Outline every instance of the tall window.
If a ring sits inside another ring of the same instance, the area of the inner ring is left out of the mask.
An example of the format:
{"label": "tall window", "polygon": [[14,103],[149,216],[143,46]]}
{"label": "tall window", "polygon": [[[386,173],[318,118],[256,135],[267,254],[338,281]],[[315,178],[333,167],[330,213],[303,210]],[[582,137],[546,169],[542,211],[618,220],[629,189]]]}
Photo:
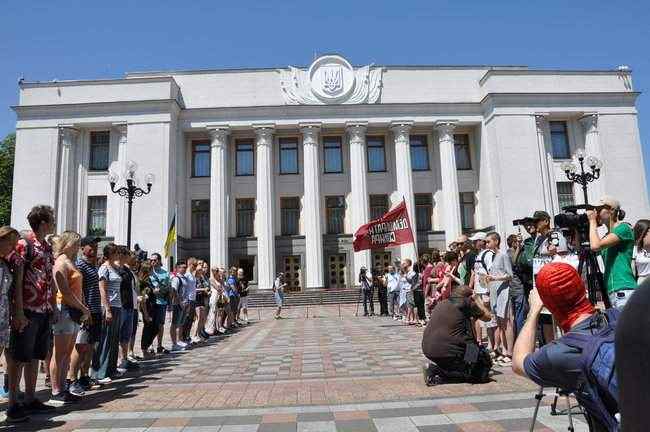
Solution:
{"label": "tall window", "polygon": [[109,157],[110,135],[110,131],[92,131],[90,134],[90,149],[89,170],[94,171],[106,171],[109,167]]}
{"label": "tall window", "polygon": [[255,205],[255,199],[236,199],[236,231],[238,237],[249,237],[254,235]]}
{"label": "tall window", "polygon": [[297,235],[299,234],[300,212],[300,199],[297,197],[290,197],[288,198],[281,198],[281,231],[283,236]]}
{"label": "tall window", "polygon": [[410,147],[411,165],[413,171],[425,171],[429,170],[429,162],[428,141],[426,135],[412,135],[410,138]]}
{"label": "tall window", "polygon": [[433,209],[432,194],[414,194],[417,229],[418,232],[427,232],[432,230],[432,213]]}
{"label": "tall window", "polygon": [[236,140],[236,176],[250,176],[254,175],[254,152],[253,147],[254,145],[253,140]]}
{"label": "tall window", "polygon": [[192,141],[192,177],[210,177],[210,141]]}
{"label": "tall window", "polygon": [[457,170],[472,170],[470,149],[469,140],[469,134],[454,134],[455,154],[456,164]]}
{"label": "tall window", "polygon": [[342,152],[342,138],[339,136],[327,136],[323,137],[324,157],[324,173],[343,173]]}
{"label": "tall window", "polygon": [[558,202],[560,209],[569,206],[575,205],[575,200],[573,184],[572,182],[558,182],[556,183],[558,198]]}
{"label": "tall window", "polygon": [[383,216],[388,210],[389,205],[388,200],[388,195],[370,195],[370,216],[371,220],[377,219]]}
{"label": "tall window", "polygon": [[298,142],[297,138],[279,138],[280,150],[280,174],[298,174],[299,171],[298,166]]}
{"label": "tall window", "polygon": [[209,238],[210,234],[210,207],[209,200],[192,200],[191,207],[191,224],[192,238]]}
{"label": "tall window", "polygon": [[88,196],[87,217],[87,235],[91,236],[104,237],[106,234],[106,218],[107,196]]}
{"label": "tall window", "polygon": [[465,230],[474,229],[475,225],[475,209],[474,192],[460,192],[460,202],[461,218],[462,228]]}
{"label": "tall window", "polygon": [[558,159],[571,159],[567,128],[567,123],[564,121],[549,121],[553,158]]}
{"label": "tall window", "polygon": [[345,209],[345,200],[343,196],[328,196],[326,199],[327,232],[329,234],[340,234],[344,233]]}
{"label": "tall window", "polygon": [[369,136],[367,139],[367,156],[368,172],[382,172],[386,171],[385,148],[385,141],[383,136]]}

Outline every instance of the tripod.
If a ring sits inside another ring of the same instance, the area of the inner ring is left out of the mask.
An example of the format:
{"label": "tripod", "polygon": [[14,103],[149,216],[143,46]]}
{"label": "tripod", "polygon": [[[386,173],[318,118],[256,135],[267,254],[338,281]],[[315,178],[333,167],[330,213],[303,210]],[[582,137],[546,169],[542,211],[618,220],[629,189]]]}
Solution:
{"label": "tripod", "polygon": [[597,261],[595,253],[590,248],[589,241],[580,243],[579,254],[579,263],[577,271],[582,277],[584,269],[584,277],[587,283],[588,295],[589,300],[594,306],[598,301],[598,297],[600,296],[606,308],[612,307],[603,282],[603,276]]}
{"label": "tripod", "polygon": [[[554,400],[551,406],[551,415],[555,416],[567,414],[569,422],[567,430],[571,432],[575,431],[573,420],[574,408],[579,408],[579,413],[583,414],[582,410],[579,405],[571,406],[570,393],[556,388],[554,394]],[[544,392],[544,387],[540,386],[539,390],[535,396],[536,401],[533,417],[530,428],[530,432],[533,432],[535,425],[541,401],[546,394]],[[562,411],[557,411],[557,402],[560,397],[564,397],[566,400],[567,408]]]}

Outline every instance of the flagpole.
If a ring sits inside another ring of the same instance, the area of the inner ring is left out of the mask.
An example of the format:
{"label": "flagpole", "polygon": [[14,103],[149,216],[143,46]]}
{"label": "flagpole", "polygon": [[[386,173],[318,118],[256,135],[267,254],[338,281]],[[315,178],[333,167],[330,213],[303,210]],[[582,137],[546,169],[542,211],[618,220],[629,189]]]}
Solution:
{"label": "flagpole", "polygon": [[403,197],[403,202],[405,203],[405,207],[409,222],[409,229],[410,229],[413,240],[415,255],[414,260],[417,261],[419,257],[419,254],[417,242],[417,236],[416,231],[413,230],[413,221],[409,214],[408,203],[406,203],[406,200],[404,194]]}

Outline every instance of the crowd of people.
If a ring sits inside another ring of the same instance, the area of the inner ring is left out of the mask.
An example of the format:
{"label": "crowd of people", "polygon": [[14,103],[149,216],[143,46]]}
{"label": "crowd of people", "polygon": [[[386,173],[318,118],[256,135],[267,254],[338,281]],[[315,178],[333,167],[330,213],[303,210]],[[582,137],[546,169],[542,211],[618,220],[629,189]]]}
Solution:
{"label": "crowd of people", "polygon": [[[26,218],[32,230],[20,232],[9,226],[0,227],[0,355],[4,351],[5,369],[3,394],[8,398],[7,423],[25,422],[30,415],[51,411],[57,407],[80,401],[88,390],[111,384],[129,370],[138,369],[140,360],[184,350],[208,340],[211,336],[227,333],[237,327],[248,324],[248,283],[242,269],[209,267],[206,262],[193,258],[177,262],[172,272],[163,269],[161,255],[154,252],[148,259],[147,253],[139,249],[131,251],[125,246],[110,243],[105,245],[98,260],[99,238],[84,237],[71,230],[55,235],[55,217],[52,207],[42,205],[33,207]],[[34,395],[39,369],[45,376],[45,385],[51,388],[51,396],[45,403]],[[168,309],[171,313],[169,335],[172,345],[168,348],[162,346]],[[140,341],[141,357],[135,356],[136,333],[140,320],[143,324]],[[22,380],[24,392],[20,392]]]}

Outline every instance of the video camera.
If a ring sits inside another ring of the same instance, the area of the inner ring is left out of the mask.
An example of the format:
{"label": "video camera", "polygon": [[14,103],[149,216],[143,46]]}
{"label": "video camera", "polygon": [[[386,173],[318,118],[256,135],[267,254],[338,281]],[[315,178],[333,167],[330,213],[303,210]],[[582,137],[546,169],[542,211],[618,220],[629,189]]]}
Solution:
{"label": "video camera", "polygon": [[534,219],[530,217],[525,217],[520,219],[516,219],[512,221],[514,227],[531,225],[535,223]]}
{"label": "video camera", "polygon": [[554,216],[554,222],[557,227],[561,229],[566,229],[575,233],[578,235],[578,244],[588,240],[589,236],[589,221],[586,213],[578,213],[578,210],[597,210],[597,207],[588,204],[568,206],[562,208],[563,212]]}

